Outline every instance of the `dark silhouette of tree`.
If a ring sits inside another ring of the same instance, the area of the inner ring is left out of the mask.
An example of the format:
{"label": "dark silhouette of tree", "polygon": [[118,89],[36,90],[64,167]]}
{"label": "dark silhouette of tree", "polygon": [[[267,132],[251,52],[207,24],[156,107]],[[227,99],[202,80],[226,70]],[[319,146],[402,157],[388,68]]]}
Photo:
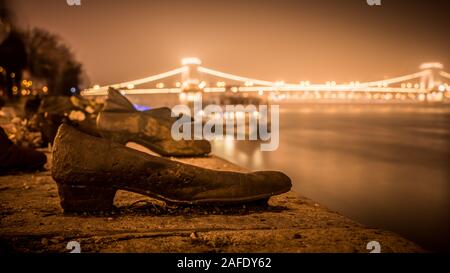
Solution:
{"label": "dark silhouette of tree", "polygon": [[5,2],[6,1],[0,0],[0,68],[0,90],[4,90],[8,98],[12,98],[13,92],[13,87],[20,87],[22,76],[22,71],[26,68],[27,62],[27,57],[26,48],[20,33],[15,29],[12,20],[12,15]]}
{"label": "dark silhouette of tree", "polygon": [[62,42],[60,37],[42,29],[36,28],[25,34],[25,42],[28,54],[28,67],[31,74],[37,78],[46,80],[48,86],[49,94],[54,95],[71,95],[78,93],[81,82],[82,66],[75,58],[70,49]]}
{"label": "dark silhouette of tree", "polygon": [[13,22],[13,15],[5,0],[0,0],[0,89],[9,99],[13,98],[13,90],[20,91],[23,70],[28,69],[32,76],[47,83],[49,95],[73,95],[79,93],[79,87],[81,83],[82,73],[82,66],[75,58],[72,52],[62,41],[60,37],[45,30],[36,28],[26,32],[18,30]]}

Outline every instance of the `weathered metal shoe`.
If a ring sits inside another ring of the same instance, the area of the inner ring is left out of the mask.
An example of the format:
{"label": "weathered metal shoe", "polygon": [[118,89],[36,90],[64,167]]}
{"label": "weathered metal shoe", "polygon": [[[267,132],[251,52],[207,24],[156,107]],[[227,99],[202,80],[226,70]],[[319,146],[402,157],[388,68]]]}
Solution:
{"label": "weathered metal shoe", "polygon": [[271,171],[244,173],[206,169],[143,153],[104,138],[94,136],[95,132],[86,133],[68,125],[62,124],[54,141],[53,154],[52,175],[58,186],[62,208],[67,212],[100,211],[113,209],[113,200],[117,190],[125,190],[141,194],[175,204],[188,204],[197,205],[213,203],[222,204],[241,203],[266,199],[274,195],[285,193],[291,189],[291,180],[281,172]]}
{"label": "weathered metal shoe", "polygon": [[137,111],[130,101],[117,90],[110,88],[108,91],[108,95],[104,108],[97,117],[97,127],[103,137],[112,139],[116,142],[123,144],[130,142],[138,143],[163,156],[188,157],[203,156],[208,155],[211,151],[211,146],[209,142],[205,140],[185,140],[175,141],[171,135],[171,130],[173,123],[178,119],[175,117],[171,117],[171,110],[168,108],[159,108],[141,112]]}

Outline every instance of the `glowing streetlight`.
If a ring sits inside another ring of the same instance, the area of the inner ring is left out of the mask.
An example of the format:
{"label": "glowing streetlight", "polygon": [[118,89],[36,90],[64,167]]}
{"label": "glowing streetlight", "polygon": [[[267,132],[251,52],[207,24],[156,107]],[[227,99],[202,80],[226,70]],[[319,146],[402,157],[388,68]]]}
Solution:
{"label": "glowing streetlight", "polygon": [[205,88],[207,84],[205,83],[207,82],[204,81],[200,82],[201,83],[197,86],[201,89]]}
{"label": "glowing streetlight", "polygon": [[432,62],[430,63],[425,63],[421,64],[420,68],[421,70],[432,69],[442,69],[444,68],[443,64],[442,64],[438,62]]}
{"label": "glowing streetlight", "polygon": [[201,65],[202,63],[200,59],[196,57],[187,57],[182,59],[182,65]]}
{"label": "glowing streetlight", "polygon": [[275,84],[275,86],[280,87],[286,84],[285,83],[284,81],[276,81]]}

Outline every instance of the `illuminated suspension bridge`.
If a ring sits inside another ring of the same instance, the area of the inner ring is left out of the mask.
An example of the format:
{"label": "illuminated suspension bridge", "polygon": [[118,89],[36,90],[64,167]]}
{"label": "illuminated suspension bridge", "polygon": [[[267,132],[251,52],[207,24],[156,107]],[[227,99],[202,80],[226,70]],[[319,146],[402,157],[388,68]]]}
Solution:
{"label": "illuminated suspension bridge", "polygon": [[[96,85],[81,92],[85,96],[98,96],[105,95],[109,87],[121,90],[123,94],[163,94],[193,92],[217,93],[230,91],[236,93],[256,92],[260,95],[267,93],[271,94],[308,93],[315,94],[315,99],[329,96],[336,97],[337,93],[342,96],[364,94],[368,96],[377,95],[383,95],[395,96],[410,95],[425,99],[435,96],[439,100],[450,98],[450,73],[445,72],[442,63],[425,63],[420,66],[420,71],[410,74],[392,78],[367,82],[354,81],[349,83],[341,84],[331,81],[317,85],[306,80],[299,83],[287,83],[280,81],[275,82],[245,77],[219,71],[202,66],[202,62],[197,58],[184,58],[182,62],[182,66],[167,72],[136,80],[102,86]],[[166,83],[170,80],[170,84]]]}

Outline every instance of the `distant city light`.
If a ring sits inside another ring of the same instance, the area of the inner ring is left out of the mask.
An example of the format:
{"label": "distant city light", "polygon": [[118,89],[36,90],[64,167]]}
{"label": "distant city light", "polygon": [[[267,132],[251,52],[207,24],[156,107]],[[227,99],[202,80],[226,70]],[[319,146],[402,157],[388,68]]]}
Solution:
{"label": "distant city light", "polygon": [[201,65],[202,63],[200,59],[196,57],[187,57],[182,59],[182,65]]}
{"label": "distant city light", "polygon": [[420,69],[422,70],[429,69],[443,69],[444,67],[444,65],[438,62],[432,62],[428,63],[424,63],[420,65]]}
{"label": "distant city light", "polygon": [[284,81],[276,81],[275,83],[275,87],[276,86],[280,87],[286,84],[285,83]]}
{"label": "distant city light", "polygon": [[207,82],[204,81],[200,82],[201,83],[197,86],[201,89],[205,88],[207,84],[205,83]]}

